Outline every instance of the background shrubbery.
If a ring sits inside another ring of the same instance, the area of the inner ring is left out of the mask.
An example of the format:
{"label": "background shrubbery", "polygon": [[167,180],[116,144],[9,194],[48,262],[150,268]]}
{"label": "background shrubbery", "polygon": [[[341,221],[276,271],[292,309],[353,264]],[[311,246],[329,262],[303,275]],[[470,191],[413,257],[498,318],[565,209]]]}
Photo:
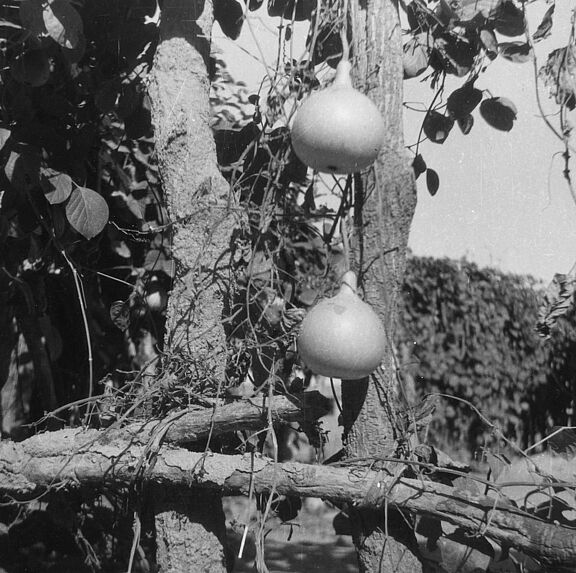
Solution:
{"label": "background shrubbery", "polygon": [[470,407],[475,407],[502,432],[524,448],[533,444],[547,434],[552,426],[571,424],[573,419],[576,367],[576,332],[573,312],[560,319],[548,341],[535,331],[544,287],[531,277],[513,275],[490,269],[481,269],[471,262],[429,258],[411,257],[408,264],[397,335],[399,354],[407,383],[415,385],[414,391],[421,397],[429,393],[440,393],[447,396],[437,399],[437,413],[430,429],[431,440],[447,450],[467,450],[471,455],[495,434]]}

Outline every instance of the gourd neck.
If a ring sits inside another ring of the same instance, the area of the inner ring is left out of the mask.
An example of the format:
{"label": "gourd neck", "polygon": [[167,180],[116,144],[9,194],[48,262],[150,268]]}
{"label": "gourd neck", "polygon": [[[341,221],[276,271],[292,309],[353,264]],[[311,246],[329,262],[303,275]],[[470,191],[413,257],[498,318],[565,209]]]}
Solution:
{"label": "gourd neck", "polygon": [[351,74],[352,67],[349,61],[342,59],[338,64],[336,70],[336,74],[333,82],[332,87],[345,88],[353,88]]}
{"label": "gourd neck", "polygon": [[357,294],[357,279],[356,274],[352,271],[347,271],[343,276],[341,280],[341,286],[338,294]]}

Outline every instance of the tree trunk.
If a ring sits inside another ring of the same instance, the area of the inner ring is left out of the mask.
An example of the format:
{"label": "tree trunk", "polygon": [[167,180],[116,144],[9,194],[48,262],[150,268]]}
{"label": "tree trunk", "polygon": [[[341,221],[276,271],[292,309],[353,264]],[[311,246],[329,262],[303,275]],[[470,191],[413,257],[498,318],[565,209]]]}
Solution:
{"label": "tree trunk", "polygon": [[[404,146],[402,113],[403,93],[402,86],[403,76],[401,32],[397,10],[393,0],[351,0],[351,11],[355,87],[368,94],[380,107],[386,127],[383,150],[373,168],[355,178],[354,265],[360,276],[360,283],[366,301],[372,305],[384,323],[389,343],[382,366],[371,378],[343,382],[344,438],[347,457],[392,457],[397,454],[399,431],[396,421],[400,387],[392,340],[397,313],[397,303],[404,274],[409,229],[416,203],[416,187],[411,167]],[[360,571],[373,573],[378,571],[414,573],[423,569],[416,555],[414,536],[403,515],[390,510],[387,521],[383,512],[360,508],[351,510],[354,539],[358,554]],[[383,470],[394,476],[396,468],[390,465]]]}
{"label": "tree trunk", "polygon": [[[165,349],[176,360],[180,360],[201,389],[210,388],[215,394],[225,376],[226,338],[223,323],[230,287],[229,267],[226,256],[235,224],[230,208],[230,189],[218,170],[214,140],[209,124],[210,113],[209,96],[210,83],[208,70],[213,13],[212,1],[208,0],[165,0],[161,13],[160,38],[149,86],[159,168],[168,209],[173,225],[173,256],[177,270],[174,286],[169,300]],[[219,494],[191,494],[180,502],[156,499],[155,512],[161,571],[226,571],[220,531],[223,526],[223,514]],[[198,540],[202,540],[202,552],[195,549]],[[186,555],[186,562],[179,562],[179,556]],[[168,556],[171,551],[175,552],[176,558]],[[203,505],[196,506],[200,498]]]}

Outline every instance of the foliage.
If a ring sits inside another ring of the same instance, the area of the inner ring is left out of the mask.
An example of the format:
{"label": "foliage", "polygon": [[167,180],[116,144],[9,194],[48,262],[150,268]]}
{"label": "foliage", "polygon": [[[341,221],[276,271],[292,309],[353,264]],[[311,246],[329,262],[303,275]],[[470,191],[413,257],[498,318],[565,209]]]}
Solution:
{"label": "foliage", "polygon": [[547,435],[552,426],[573,424],[576,369],[573,352],[576,341],[573,310],[559,322],[546,341],[535,329],[543,294],[541,286],[531,278],[507,274],[491,269],[480,269],[474,263],[411,257],[408,262],[397,338],[407,375],[413,378],[417,394],[439,393],[444,396],[438,400],[438,414],[431,428],[433,442],[450,450],[466,447],[472,455],[481,447],[498,445],[498,437],[492,426],[481,420],[471,406],[477,409],[506,436],[525,448]]}

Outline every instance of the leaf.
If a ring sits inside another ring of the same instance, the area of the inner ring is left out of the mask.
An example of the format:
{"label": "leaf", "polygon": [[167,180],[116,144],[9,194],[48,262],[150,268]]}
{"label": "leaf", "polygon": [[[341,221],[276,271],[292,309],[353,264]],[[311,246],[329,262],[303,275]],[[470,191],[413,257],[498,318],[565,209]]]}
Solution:
{"label": "leaf", "polygon": [[504,470],[509,467],[511,463],[505,455],[499,454],[495,454],[488,451],[486,454],[486,460],[490,468],[490,476],[493,481],[497,481],[499,477]]}
{"label": "leaf", "polygon": [[26,149],[22,150],[15,150],[11,151],[4,168],[5,175],[15,189],[22,191],[29,191],[39,184],[40,165],[41,161],[38,155]]}
{"label": "leaf", "polygon": [[123,301],[119,300],[112,303],[109,311],[111,320],[115,326],[124,332],[128,329],[130,322],[130,309],[128,301]]}
{"label": "leaf", "polygon": [[461,22],[467,22],[472,20],[479,19],[478,17],[485,19],[493,17],[498,11],[502,3],[502,0],[461,0],[459,8],[457,10],[458,17]]}
{"label": "leaf", "polygon": [[19,8],[20,21],[21,21],[23,27],[34,36],[39,36],[48,32],[44,23],[42,0],[21,0]]}
{"label": "leaf", "polygon": [[431,196],[434,196],[437,192],[439,188],[439,177],[436,171],[432,169],[428,168],[426,171],[426,180],[427,188]]}
{"label": "leaf", "polygon": [[219,24],[224,34],[233,40],[236,40],[240,34],[244,20],[243,10],[242,5],[236,0],[214,0],[214,18]]}
{"label": "leaf", "polygon": [[45,194],[46,198],[50,204],[57,204],[65,202],[73,191],[73,182],[69,175],[50,168],[42,168],[40,175],[40,184]]}
{"label": "leaf", "polygon": [[68,202],[66,205],[66,215],[69,222],[73,228],[87,239],[91,239],[103,230],[107,223],[109,218],[109,208],[104,198],[96,192],[88,188],[82,187],[77,187],[71,194]]}
{"label": "leaf", "polygon": [[481,101],[484,93],[480,90],[474,87],[473,82],[468,82],[461,87],[455,90],[451,93],[447,100],[447,109],[450,113],[451,116],[457,119],[469,116]]}
{"label": "leaf", "polygon": [[156,249],[152,249],[146,253],[146,255],[143,267],[147,270],[152,271],[162,271],[168,276],[172,278],[175,276],[175,267],[173,259],[168,258],[163,251]]}
{"label": "leaf", "polygon": [[550,437],[547,442],[552,451],[557,454],[562,455],[567,459],[576,459],[576,432],[573,428],[554,426],[550,430]]}
{"label": "leaf", "polygon": [[475,43],[457,35],[449,33],[446,33],[434,39],[434,48],[431,55],[431,65],[448,73],[461,77],[470,72],[474,64],[477,54],[477,47]]}
{"label": "leaf", "polygon": [[480,40],[485,49],[486,53],[490,60],[492,60],[496,58],[498,54],[498,42],[496,37],[493,31],[489,29],[482,29],[480,32]]}
{"label": "leaf", "polygon": [[524,14],[522,10],[516,6],[513,0],[507,0],[502,5],[498,16],[495,21],[495,30],[502,35],[512,37],[522,35],[525,33],[525,23]]}
{"label": "leaf", "polygon": [[268,14],[272,17],[281,17],[296,21],[311,20],[312,11],[316,8],[316,0],[268,0]]}
{"label": "leaf", "polygon": [[535,43],[546,38],[550,36],[553,24],[553,18],[555,10],[555,3],[553,3],[548,9],[539,25],[537,29],[534,33],[532,38]]}
{"label": "leaf", "polygon": [[553,327],[560,317],[564,316],[573,306],[574,302],[574,295],[576,291],[576,276],[572,275],[556,274],[544,293],[542,302],[540,304],[536,329],[539,335],[546,338],[549,338]]}
{"label": "leaf", "polygon": [[574,78],[576,77],[576,47],[573,44],[553,51],[549,54],[546,65],[540,69],[539,74],[558,104],[566,106],[572,110],[576,105],[576,82]]}
{"label": "leaf", "polygon": [[412,167],[414,171],[415,178],[418,179],[419,176],[426,171],[427,167],[426,163],[421,154],[417,154],[414,159],[412,163]]}
{"label": "leaf", "polygon": [[423,123],[423,130],[425,134],[432,142],[440,144],[444,143],[450,132],[454,124],[454,120],[449,117],[432,110],[427,113]]}
{"label": "leaf", "polygon": [[11,135],[11,130],[7,128],[3,127],[0,127],[0,151],[3,149],[9,139]]}
{"label": "leaf", "polygon": [[48,35],[54,39],[61,46],[68,49],[73,49],[77,47],[83,34],[83,25],[81,16],[68,0],[49,0],[44,4],[43,15],[43,19]]}
{"label": "leaf", "polygon": [[480,106],[480,112],[485,121],[493,128],[503,131],[510,131],[517,116],[517,110],[514,104],[506,98],[500,97],[493,97],[482,102]]}
{"label": "leaf", "polygon": [[533,57],[533,51],[529,43],[523,42],[506,42],[499,44],[499,52],[501,56],[510,61],[516,63],[522,63],[529,62]]}
{"label": "leaf", "polygon": [[457,123],[461,131],[464,135],[468,135],[470,132],[474,124],[474,118],[471,114],[457,119]]}
{"label": "leaf", "polygon": [[428,33],[422,33],[410,39],[403,47],[403,62],[404,78],[408,79],[416,77],[425,71],[428,67],[429,55],[427,44]]}

